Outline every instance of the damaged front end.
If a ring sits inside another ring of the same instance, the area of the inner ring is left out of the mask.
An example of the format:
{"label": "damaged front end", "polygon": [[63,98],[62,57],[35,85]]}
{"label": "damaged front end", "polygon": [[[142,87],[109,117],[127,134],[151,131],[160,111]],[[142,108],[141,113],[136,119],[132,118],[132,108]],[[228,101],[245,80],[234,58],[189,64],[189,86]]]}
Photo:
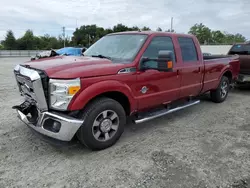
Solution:
{"label": "damaged front end", "polygon": [[43,85],[47,83],[42,81],[43,74],[37,70],[30,69],[19,65],[17,65],[14,71],[18,86],[19,90],[25,101],[22,104],[11,107],[16,110],[20,120],[33,129],[38,132],[49,137],[57,139],[63,141],[70,141],[74,136],[77,131],[84,121],[76,119],[68,115],[54,111],[49,111],[47,103],[47,92],[43,89],[48,87]]}

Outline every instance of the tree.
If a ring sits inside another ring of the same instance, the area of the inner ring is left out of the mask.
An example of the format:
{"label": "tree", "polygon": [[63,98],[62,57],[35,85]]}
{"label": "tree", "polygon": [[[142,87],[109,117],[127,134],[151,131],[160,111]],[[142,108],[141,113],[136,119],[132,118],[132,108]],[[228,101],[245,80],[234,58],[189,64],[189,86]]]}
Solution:
{"label": "tree", "polygon": [[17,45],[15,37],[13,32],[11,31],[13,30],[8,30],[4,41],[1,43],[3,43],[4,49],[9,50],[15,50],[17,47]]}
{"label": "tree", "polygon": [[225,37],[228,43],[233,43],[231,44],[236,43],[246,42],[247,40],[244,36],[238,33],[234,35],[230,34],[226,34]]}
{"label": "tree", "polygon": [[35,49],[35,46],[37,46],[36,42],[38,41],[36,40],[35,39],[35,38],[33,34],[33,31],[31,30],[27,30],[22,38],[18,39],[18,48],[21,50],[31,50]]}
{"label": "tree", "polygon": [[196,24],[190,28],[190,29],[189,33],[195,35],[197,35],[196,36],[201,44],[231,44],[239,42],[245,42],[246,40],[246,38],[242,35],[238,33],[239,34],[231,34],[226,32],[218,31],[220,30],[213,31],[206,26],[201,23],[200,24]]}
{"label": "tree", "polygon": [[212,37],[211,43],[216,44],[221,44],[225,42],[224,39],[225,41],[225,34],[218,30],[214,31],[212,31],[211,34],[211,39]]}
{"label": "tree", "polygon": [[145,31],[149,31],[152,30],[148,27],[145,26],[140,30]]}
{"label": "tree", "polygon": [[128,27],[120,23],[121,24],[117,24],[117,25],[113,27],[113,32],[122,32],[127,31],[130,29]]}
{"label": "tree", "polygon": [[[60,35],[56,37],[47,34],[43,36],[35,36],[31,30],[27,30],[24,35],[16,40],[12,31],[8,29],[5,39],[1,43],[0,49],[5,48],[3,49],[11,50],[15,49],[22,50],[45,50],[62,48],[64,45],[64,38]],[[75,30],[71,38],[66,37],[65,41],[65,45],[68,46],[88,47],[105,35],[115,32],[132,31],[137,31],[141,30],[146,31],[152,30],[150,28],[145,26],[140,29],[139,27],[135,26],[129,27],[120,23],[119,23],[111,28],[106,28],[100,27],[94,24],[90,25],[83,25]],[[191,27],[189,33],[196,35],[201,44],[231,44],[237,42],[245,42],[246,38],[242,35],[238,33],[236,34],[232,34],[224,32],[217,30],[213,31],[203,24],[195,24],[195,25]],[[158,27],[156,31],[162,31],[162,28]],[[174,30],[170,31],[168,28],[167,32],[175,32]]]}
{"label": "tree", "polygon": [[110,28],[104,30],[105,35],[108,34],[113,33],[113,30]]}
{"label": "tree", "polygon": [[156,31],[160,31],[161,33],[162,30],[159,26]]}
{"label": "tree", "polygon": [[129,28],[130,31],[139,31],[140,30],[139,27],[135,26],[131,27],[133,28]]}
{"label": "tree", "polygon": [[170,30],[172,29],[169,29],[165,31],[168,32],[174,32],[175,34],[175,30],[173,28],[172,31]]}
{"label": "tree", "polygon": [[200,24],[196,24],[189,29],[191,30],[187,33],[195,35],[201,44],[205,44],[210,42],[212,41],[211,38],[211,30],[206,26],[201,23]]}
{"label": "tree", "polygon": [[[79,29],[77,28],[75,32],[73,34],[72,40],[73,44],[80,46],[89,46],[100,38],[109,33],[113,32],[113,30],[107,30],[107,33],[102,27],[98,27],[95,25],[84,25],[79,28]],[[118,29],[119,31],[119,26]]]}

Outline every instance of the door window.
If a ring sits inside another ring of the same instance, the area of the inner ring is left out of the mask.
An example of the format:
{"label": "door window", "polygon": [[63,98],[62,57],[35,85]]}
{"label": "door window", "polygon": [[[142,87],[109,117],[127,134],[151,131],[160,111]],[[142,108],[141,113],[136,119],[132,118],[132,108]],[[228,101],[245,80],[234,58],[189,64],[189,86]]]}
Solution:
{"label": "door window", "polygon": [[[142,57],[153,58],[151,59],[156,59],[158,58],[158,54],[160,50],[165,50],[172,51],[174,55],[173,58],[173,62],[175,62],[175,55],[174,46],[171,38],[170,37],[160,36],[156,36],[158,37],[154,37],[148,46],[144,53]],[[152,68],[157,68],[158,64],[156,61],[149,61],[145,63],[145,66]]]}

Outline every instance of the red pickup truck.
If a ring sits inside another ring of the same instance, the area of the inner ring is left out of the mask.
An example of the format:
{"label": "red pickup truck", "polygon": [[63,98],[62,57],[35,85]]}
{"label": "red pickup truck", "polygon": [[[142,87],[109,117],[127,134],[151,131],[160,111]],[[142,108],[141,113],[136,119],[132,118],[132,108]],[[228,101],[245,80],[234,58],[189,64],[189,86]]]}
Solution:
{"label": "red pickup truck", "polygon": [[237,55],[229,56],[203,56],[197,38],[191,35],[160,32],[129,32],[115,33],[104,36],[85,51],[84,56],[80,57],[64,56],[54,57],[27,62],[18,65],[13,69],[21,94],[24,98],[24,102],[20,105],[14,106],[20,119],[30,127],[36,131],[47,137],[62,141],[70,141],[73,137],[77,138],[90,149],[97,150],[104,149],[111,146],[119,139],[123,132],[127,117],[132,116],[135,123],[140,123],[199,103],[198,96],[210,91],[212,101],[219,103],[224,101],[227,97],[230,85],[237,78],[239,71],[239,59]]}

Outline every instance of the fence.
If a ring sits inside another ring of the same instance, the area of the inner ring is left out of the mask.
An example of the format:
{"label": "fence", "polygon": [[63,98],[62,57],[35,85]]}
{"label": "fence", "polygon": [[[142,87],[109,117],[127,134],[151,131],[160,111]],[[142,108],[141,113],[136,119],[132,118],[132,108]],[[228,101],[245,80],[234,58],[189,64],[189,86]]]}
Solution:
{"label": "fence", "polygon": [[[37,50],[0,50],[0,57],[28,57],[33,56],[40,52],[43,52],[40,50],[41,51]],[[202,52],[210,53],[213,54],[227,54],[232,45],[201,45]]]}
{"label": "fence", "polygon": [[34,56],[38,53],[43,51],[35,50],[0,50],[0,57],[27,57]]}

